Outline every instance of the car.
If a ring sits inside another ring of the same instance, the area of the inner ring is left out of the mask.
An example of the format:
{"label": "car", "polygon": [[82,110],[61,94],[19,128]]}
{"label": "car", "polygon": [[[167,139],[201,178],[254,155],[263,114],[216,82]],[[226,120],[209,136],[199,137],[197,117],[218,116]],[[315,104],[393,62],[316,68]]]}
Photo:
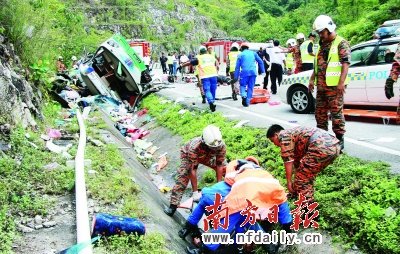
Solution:
{"label": "car", "polygon": [[[389,75],[395,52],[400,41],[400,37],[392,37],[379,40],[378,39],[365,42],[356,45],[351,48],[351,62],[348,74],[349,81],[344,98],[344,104],[349,106],[388,107],[397,108],[399,95],[399,82],[396,83],[394,88],[395,96],[390,101],[385,97],[384,88],[385,82]],[[283,102],[289,104],[295,113],[308,113],[316,109],[314,104],[316,92],[313,94],[308,93],[308,85],[312,70],[284,77],[278,91],[279,96]]]}
{"label": "car", "polygon": [[385,21],[374,33],[374,38],[376,39],[380,39],[397,36],[400,36],[400,21],[399,19],[397,20],[393,20]]}
{"label": "car", "polygon": [[132,105],[140,95],[147,91],[147,85],[152,79],[142,59],[130,46],[125,38],[119,34],[115,34],[110,38],[100,45],[96,53],[83,60],[79,67],[80,74],[85,84],[93,95],[101,94],[119,100],[127,100]]}

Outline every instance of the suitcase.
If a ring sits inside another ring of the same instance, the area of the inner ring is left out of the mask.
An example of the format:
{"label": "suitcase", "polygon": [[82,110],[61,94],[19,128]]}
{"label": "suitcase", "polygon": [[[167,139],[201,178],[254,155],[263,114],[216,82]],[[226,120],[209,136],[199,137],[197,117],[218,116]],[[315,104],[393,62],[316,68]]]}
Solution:
{"label": "suitcase", "polygon": [[251,101],[250,99],[250,104],[265,103],[270,99],[270,92],[269,94],[268,90],[259,88],[255,88],[253,91],[253,95]]}

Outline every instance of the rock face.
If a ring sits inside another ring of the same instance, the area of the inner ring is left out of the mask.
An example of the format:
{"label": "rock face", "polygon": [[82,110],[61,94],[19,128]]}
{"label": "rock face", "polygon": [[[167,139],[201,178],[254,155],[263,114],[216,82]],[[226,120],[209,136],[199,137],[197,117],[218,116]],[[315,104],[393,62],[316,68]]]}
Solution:
{"label": "rock face", "polygon": [[40,91],[28,82],[25,77],[26,73],[21,64],[19,58],[15,54],[13,44],[9,43],[5,37],[0,34],[0,126],[8,123],[12,125],[21,124],[24,128],[29,127],[36,127],[36,123],[33,117],[36,116],[41,116],[40,111],[40,102],[41,100]]}
{"label": "rock face", "polygon": [[173,41],[178,40],[184,41],[179,45],[181,50],[190,50],[198,47],[200,42],[206,41],[212,37],[222,37],[227,36],[225,32],[218,29],[211,19],[200,14],[195,7],[186,5],[177,1],[170,2],[165,0],[155,1],[143,1],[139,4],[126,6],[118,6],[107,4],[103,1],[98,0],[96,1],[89,1],[91,4],[81,5],[89,21],[88,27],[95,27],[100,30],[105,30],[115,32],[120,32],[126,36],[132,38],[142,38],[152,41],[155,46],[161,49],[168,48],[170,49],[178,46]]}

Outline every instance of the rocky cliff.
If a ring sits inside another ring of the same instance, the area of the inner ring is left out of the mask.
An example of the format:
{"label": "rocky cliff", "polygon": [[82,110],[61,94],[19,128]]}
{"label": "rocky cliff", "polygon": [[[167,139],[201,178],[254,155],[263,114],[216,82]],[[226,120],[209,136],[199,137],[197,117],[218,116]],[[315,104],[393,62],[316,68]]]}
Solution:
{"label": "rocky cliff", "polygon": [[6,130],[5,126],[20,124],[24,127],[37,127],[33,116],[41,116],[40,109],[41,94],[40,91],[26,80],[27,71],[22,66],[18,56],[14,52],[14,48],[12,43],[8,42],[7,38],[0,34],[0,126],[0,130]]}
{"label": "rocky cliff", "polygon": [[170,50],[186,50],[196,48],[202,42],[207,40],[211,37],[221,37],[226,36],[225,32],[218,29],[211,19],[200,14],[195,7],[187,5],[178,1],[169,1],[167,0],[153,1],[133,1],[128,5],[111,5],[105,1],[90,1],[73,8],[78,8],[84,12],[88,20],[87,29],[94,28],[98,30],[105,30],[115,32],[120,32],[128,38],[142,38],[150,41],[157,47]]}

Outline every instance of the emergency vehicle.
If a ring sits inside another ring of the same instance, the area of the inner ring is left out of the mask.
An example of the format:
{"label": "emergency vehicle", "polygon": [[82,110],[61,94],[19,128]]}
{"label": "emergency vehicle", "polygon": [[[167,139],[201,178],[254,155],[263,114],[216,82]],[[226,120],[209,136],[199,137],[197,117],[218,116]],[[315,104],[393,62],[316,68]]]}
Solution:
{"label": "emergency vehicle", "polygon": [[142,58],[145,56],[150,56],[151,52],[151,44],[143,39],[134,39],[129,42],[130,47],[134,49],[137,54]]}
{"label": "emergency vehicle", "polygon": [[129,101],[131,105],[135,105],[138,100],[149,91],[148,83],[152,81],[149,73],[141,58],[130,46],[125,38],[118,34],[116,34],[101,44],[95,54],[87,57],[79,67],[80,74],[85,84],[93,95],[101,94],[119,100],[125,100]]}
{"label": "emergency vehicle", "polygon": [[[388,78],[397,46],[400,41],[400,37],[392,37],[380,40],[373,40],[361,43],[356,45],[351,48],[351,62],[348,74],[349,80],[344,97],[344,104],[353,106],[384,107],[395,110],[399,102],[399,81],[394,88],[395,96],[389,101],[385,96],[384,88],[386,79]],[[289,104],[295,113],[308,113],[314,110],[314,100],[317,89],[314,89],[314,94],[308,93],[308,85],[312,72],[311,70],[288,76],[285,76],[278,90],[278,94],[283,102]]]}

